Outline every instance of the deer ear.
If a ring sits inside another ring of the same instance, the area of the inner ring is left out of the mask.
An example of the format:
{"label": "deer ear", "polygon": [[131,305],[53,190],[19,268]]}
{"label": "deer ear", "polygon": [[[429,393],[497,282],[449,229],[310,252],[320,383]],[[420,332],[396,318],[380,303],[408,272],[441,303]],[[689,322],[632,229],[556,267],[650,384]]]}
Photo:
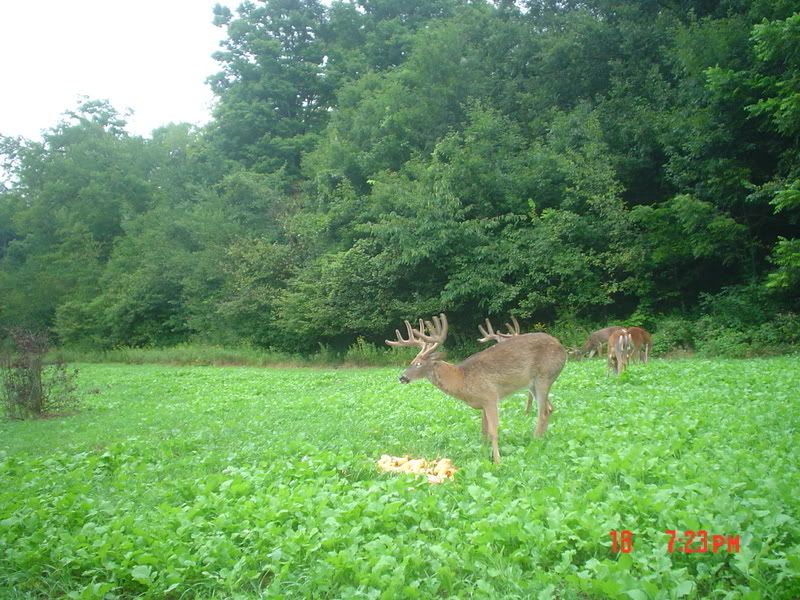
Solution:
{"label": "deer ear", "polygon": [[443,351],[441,352],[436,352],[432,354],[429,358],[430,360],[437,361],[443,360],[447,357],[447,353]]}

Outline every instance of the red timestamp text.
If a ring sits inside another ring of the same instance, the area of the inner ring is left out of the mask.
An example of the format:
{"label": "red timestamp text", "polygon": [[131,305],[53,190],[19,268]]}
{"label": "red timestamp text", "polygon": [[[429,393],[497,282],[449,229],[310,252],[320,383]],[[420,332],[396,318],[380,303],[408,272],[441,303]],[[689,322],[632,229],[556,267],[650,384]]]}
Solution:
{"label": "red timestamp text", "polygon": [[[667,552],[671,554],[676,553],[694,554],[711,552],[716,553],[724,550],[728,553],[740,553],[741,546],[740,535],[709,534],[707,530],[686,530],[681,533],[677,530],[666,530],[665,533],[670,537],[667,541]],[[634,534],[629,530],[610,531],[612,553],[620,552],[626,554],[633,551]]]}
{"label": "red timestamp text", "polygon": [[631,552],[633,548],[633,533],[629,530],[625,530],[619,531],[613,530],[609,533],[612,539],[612,553],[622,552],[627,554]]}
{"label": "red timestamp text", "polygon": [[682,537],[677,530],[666,530],[665,533],[670,536],[666,546],[669,553],[682,552],[687,554],[712,552],[717,553],[723,549],[728,553],[739,553],[741,544],[739,535],[731,535],[715,534],[711,535],[705,530],[688,530],[684,531]]}

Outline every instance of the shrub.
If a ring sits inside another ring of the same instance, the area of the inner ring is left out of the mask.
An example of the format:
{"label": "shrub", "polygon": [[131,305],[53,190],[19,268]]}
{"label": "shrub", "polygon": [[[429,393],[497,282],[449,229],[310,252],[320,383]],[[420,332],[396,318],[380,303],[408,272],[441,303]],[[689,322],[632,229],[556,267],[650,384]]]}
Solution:
{"label": "shrub", "polygon": [[657,355],[662,355],[674,351],[680,351],[693,349],[695,345],[695,324],[690,320],[682,317],[674,316],[667,316],[656,319],[653,335],[653,353]]}
{"label": "shrub", "polygon": [[744,326],[751,327],[769,320],[777,313],[778,307],[773,299],[764,287],[758,284],[729,286],[714,294],[701,294],[700,303],[700,314],[706,316],[713,317],[716,323],[729,327],[740,329]]}
{"label": "shrub", "polygon": [[792,312],[784,312],[776,315],[773,324],[778,333],[778,343],[784,347],[797,346],[800,342],[800,319],[796,313]]}
{"label": "shrub", "polygon": [[588,325],[577,321],[573,319],[558,319],[555,323],[549,333],[558,339],[567,348],[577,347],[582,345],[592,331],[599,328],[592,325]]}
{"label": "shrub", "polygon": [[721,324],[707,317],[703,317],[696,322],[697,334],[696,350],[702,355],[710,357],[721,356],[733,358],[743,358],[753,355],[753,350],[749,333],[740,328]]}
{"label": "shrub", "polygon": [[354,344],[351,345],[344,354],[344,363],[356,366],[391,366],[404,365],[412,359],[418,349],[403,349],[399,351],[395,351],[389,348],[385,348],[379,347],[359,336]]}
{"label": "shrub", "polygon": [[77,370],[70,371],[61,359],[47,366],[43,360],[49,348],[48,334],[13,328],[9,333],[15,349],[5,352],[0,359],[1,400],[8,418],[19,419],[71,412],[79,407],[79,402],[74,381]]}

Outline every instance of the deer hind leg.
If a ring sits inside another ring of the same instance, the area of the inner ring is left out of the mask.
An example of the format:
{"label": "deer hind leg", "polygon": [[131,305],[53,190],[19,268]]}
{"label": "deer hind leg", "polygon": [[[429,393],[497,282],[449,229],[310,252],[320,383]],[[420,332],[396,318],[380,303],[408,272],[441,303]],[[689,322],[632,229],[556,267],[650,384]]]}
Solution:
{"label": "deer hind leg", "polygon": [[[535,398],[537,401],[537,408],[538,406],[538,400],[536,394],[535,386],[531,386],[528,391],[528,401],[526,409],[526,415],[531,413],[532,408],[532,404]],[[548,416],[552,413],[554,409],[548,398],[547,405],[547,412]]]}
{"label": "deer hind leg", "polygon": [[553,411],[553,407],[548,398],[549,391],[552,382],[546,379],[537,379],[532,386],[532,395],[536,398],[538,411],[537,418],[537,424],[534,433],[536,437],[542,436],[546,432],[550,415]]}
{"label": "deer hind leg", "polygon": [[488,435],[492,445],[492,456],[493,460],[496,464],[500,464],[500,457],[498,441],[499,416],[497,399],[488,403],[484,409],[485,418],[487,423]]}
{"label": "deer hind leg", "polygon": [[609,355],[608,361],[607,372],[613,373],[615,375],[619,375],[625,367],[623,360],[622,354],[617,348],[613,348]]}
{"label": "deer hind leg", "polygon": [[487,440],[488,438],[488,423],[486,411],[485,409],[481,409],[482,420],[481,429],[482,439]]}
{"label": "deer hind leg", "polygon": [[632,338],[629,333],[625,338],[625,343],[622,349],[623,360],[622,369],[626,369],[630,361],[631,362],[634,355],[638,355],[641,350],[641,347],[637,349],[634,344]]}

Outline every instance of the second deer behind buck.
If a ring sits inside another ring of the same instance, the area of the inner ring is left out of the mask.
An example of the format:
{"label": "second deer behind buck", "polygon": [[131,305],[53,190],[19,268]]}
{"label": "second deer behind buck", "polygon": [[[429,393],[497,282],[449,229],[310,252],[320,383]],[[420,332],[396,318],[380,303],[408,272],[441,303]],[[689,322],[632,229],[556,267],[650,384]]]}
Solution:
{"label": "second deer behind buck", "polygon": [[592,332],[580,348],[575,348],[570,351],[575,358],[579,360],[584,356],[591,358],[602,351],[602,347],[608,343],[609,338],[612,333],[621,329],[621,326],[611,326]]}
{"label": "second deer behind buck", "polygon": [[633,345],[633,351],[632,356],[636,358],[639,362],[647,363],[649,359],[649,354],[652,347],[652,339],[650,333],[645,329],[638,327],[629,327],[627,329],[631,336],[631,340]]}
{"label": "second deer behind buck", "polygon": [[[425,377],[442,391],[482,411],[482,433],[492,444],[493,462],[500,463],[498,440],[499,401],[519,389],[528,388],[529,397],[537,398],[538,414],[535,435],[540,436],[546,432],[551,407],[548,397],[550,388],[566,363],[566,351],[557,339],[545,333],[520,334],[512,331],[508,334],[495,334],[489,325],[492,334],[502,337],[502,342],[475,354],[458,364],[447,363],[435,350],[446,341],[448,325],[445,315],[441,314],[426,322],[420,321],[417,330],[406,320],[407,338],[403,338],[399,330],[395,331],[398,339],[385,341],[389,346],[419,346],[420,351],[400,377],[400,383],[407,383]],[[481,328],[485,341],[496,339]]]}

